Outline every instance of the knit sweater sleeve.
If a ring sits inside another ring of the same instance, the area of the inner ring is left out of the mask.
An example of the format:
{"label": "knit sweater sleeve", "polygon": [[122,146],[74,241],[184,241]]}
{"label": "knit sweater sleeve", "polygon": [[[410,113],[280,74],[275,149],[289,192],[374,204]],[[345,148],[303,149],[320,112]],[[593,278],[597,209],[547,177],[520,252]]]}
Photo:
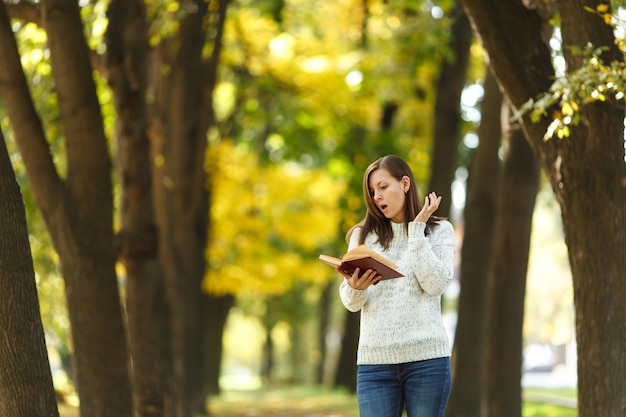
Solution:
{"label": "knit sweater sleeve", "polygon": [[411,264],[415,276],[421,288],[428,294],[432,296],[442,295],[451,281],[453,276],[455,249],[455,239],[454,230],[450,222],[441,220],[431,232],[427,238],[424,233],[426,223],[416,222],[409,223],[409,231],[408,252],[412,260]]}
{"label": "knit sweater sleeve", "polygon": [[[344,277],[339,289],[340,297],[343,304],[346,309],[352,312],[356,312],[360,310],[367,301],[367,290],[358,290],[351,287]],[[350,250],[358,246],[358,240],[361,229],[355,229],[350,238],[348,250]]]}

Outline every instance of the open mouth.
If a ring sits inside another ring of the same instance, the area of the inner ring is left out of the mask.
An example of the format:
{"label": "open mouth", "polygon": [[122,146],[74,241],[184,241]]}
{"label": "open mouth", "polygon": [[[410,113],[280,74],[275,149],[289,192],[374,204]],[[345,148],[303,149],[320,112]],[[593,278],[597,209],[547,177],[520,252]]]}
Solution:
{"label": "open mouth", "polygon": [[384,204],[380,206],[380,210],[382,211],[386,211],[385,210],[388,206],[385,204]]}

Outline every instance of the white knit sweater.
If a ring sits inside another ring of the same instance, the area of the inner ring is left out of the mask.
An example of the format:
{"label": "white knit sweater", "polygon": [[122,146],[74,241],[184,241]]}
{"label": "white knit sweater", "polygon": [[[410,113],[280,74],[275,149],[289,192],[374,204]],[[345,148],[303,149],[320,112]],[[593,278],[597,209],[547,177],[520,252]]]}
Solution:
{"label": "white knit sweater", "polygon": [[[357,364],[396,364],[450,356],[450,346],[441,315],[441,296],[452,279],[455,253],[455,239],[453,226],[448,221],[440,221],[425,238],[425,223],[410,221],[407,235],[404,224],[391,222],[394,235],[387,251],[378,243],[376,235],[371,233],[365,238],[365,244],[396,264],[405,277],[383,281],[364,290],[354,290],[344,278],[339,290],[342,302],[349,311],[355,312],[361,310],[361,325]],[[349,249],[356,247],[361,229],[356,229],[350,238]]]}

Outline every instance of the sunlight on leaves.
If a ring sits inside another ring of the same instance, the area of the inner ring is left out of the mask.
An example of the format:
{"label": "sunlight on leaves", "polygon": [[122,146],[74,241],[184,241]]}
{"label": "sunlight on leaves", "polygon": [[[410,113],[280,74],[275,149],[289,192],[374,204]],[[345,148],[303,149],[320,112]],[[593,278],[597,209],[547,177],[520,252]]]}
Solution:
{"label": "sunlight on leaves", "polygon": [[207,255],[209,270],[204,283],[204,289],[213,294],[238,293],[251,290],[266,294],[279,294],[289,289],[296,279],[311,282],[323,282],[330,277],[328,268],[317,260],[318,249],[332,241],[339,227],[339,216],[338,201],[345,188],[343,183],[332,178],[325,171],[306,168],[292,162],[284,162],[262,166],[255,155],[236,147],[228,140],[214,145],[210,151],[213,201],[211,215],[212,220],[211,239]]}

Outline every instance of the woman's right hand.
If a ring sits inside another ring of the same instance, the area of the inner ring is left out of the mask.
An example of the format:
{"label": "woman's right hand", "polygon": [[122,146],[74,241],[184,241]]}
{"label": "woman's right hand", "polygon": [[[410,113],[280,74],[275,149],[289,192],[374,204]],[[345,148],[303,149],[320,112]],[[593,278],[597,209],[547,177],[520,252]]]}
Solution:
{"label": "woman's right hand", "polygon": [[364,273],[360,276],[360,268],[356,268],[351,276],[341,272],[337,269],[346,279],[349,285],[353,288],[357,290],[366,290],[369,286],[377,284],[380,280],[380,276],[375,270],[369,269]]}

